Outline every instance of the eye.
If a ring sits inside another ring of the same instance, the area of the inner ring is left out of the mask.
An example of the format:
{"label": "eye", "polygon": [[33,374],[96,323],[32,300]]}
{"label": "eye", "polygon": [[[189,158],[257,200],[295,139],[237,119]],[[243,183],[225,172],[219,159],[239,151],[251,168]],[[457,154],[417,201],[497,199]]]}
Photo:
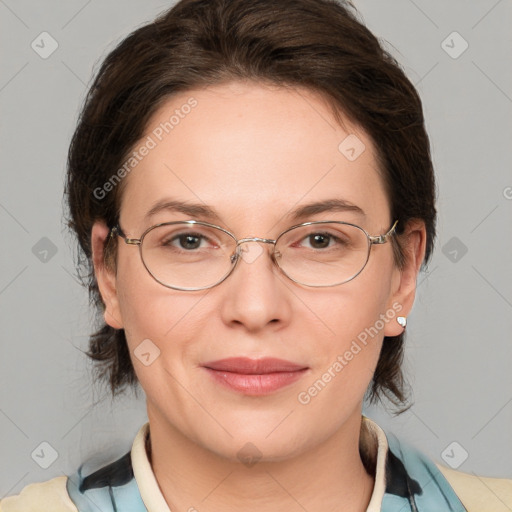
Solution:
{"label": "eye", "polygon": [[331,241],[333,237],[331,235],[324,233],[315,233],[317,234],[312,234],[307,237],[306,238],[313,249],[320,249],[324,248],[329,247]]}
{"label": "eye", "polygon": [[309,248],[314,249],[324,249],[336,247],[342,247],[347,245],[347,241],[340,237],[328,232],[315,232],[308,234],[300,240],[300,245],[304,245]]}
{"label": "eye", "polygon": [[[161,241],[162,246],[174,247],[185,250],[189,251],[198,249],[203,247],[208,246],[208,238],[198,233],[188,232],[190,233],[183,233],[165,238]],[[206,245],[202,245],[204,241]]]}

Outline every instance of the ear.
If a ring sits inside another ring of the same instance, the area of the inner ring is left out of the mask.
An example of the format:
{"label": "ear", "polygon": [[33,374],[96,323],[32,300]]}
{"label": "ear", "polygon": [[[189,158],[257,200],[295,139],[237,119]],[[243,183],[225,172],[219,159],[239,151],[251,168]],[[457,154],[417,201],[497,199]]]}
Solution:
{"label": "ear", "polygon": [[404,328],[397,323],[396,317],[400,316],[407,317],[412,309],[415,297],[417,277],[424,258],[426,246],[426,230],[424,221],[417,219],[412,219],[407,224],[403,234],[400,237],[402,244],[404,255],[404,265],[402,269],[396,268],[393,280],[393,285],[392,293],[389,300],[388,307],[396,312],[396,316],[394,320],[386,324],[384,331],[384,336],[396,336],[402,333]]}
{"label": "ear", "polygon": [[110,269],[105,265],[104,256],[104,248],[108,240],[110,230],[103,221],[96,221],[93,226],[91,234],[91,244],[93,256],[94,271],[102,299],[105,305],[104,317],[107,324],[116,329],[123,329],[123,324],[118,301],[116,285],[116,272]]}

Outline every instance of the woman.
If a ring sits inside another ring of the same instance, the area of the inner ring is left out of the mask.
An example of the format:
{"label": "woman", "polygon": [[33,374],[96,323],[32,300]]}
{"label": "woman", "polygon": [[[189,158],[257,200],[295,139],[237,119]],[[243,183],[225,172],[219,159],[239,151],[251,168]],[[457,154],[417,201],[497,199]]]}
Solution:
{"label": "woman", "polygon": [[67,191],[71,226],[91,266],[90,292],[104,315],[104,326],[91,337],[90,354],[115,395],[125,386],[140,383],[146,395],[149,422],[140,429],[131,451],[112,464],[100,468],[80,467],[76,474],[33,485],[0,503],[1,512],[42,507],[55,511],[304,510],[390,511],[499,510],[511,492],[511,481],[473,477],[438,466],[361,415],[363,401],[387,398],[403,409],[407,404],[400,367],[407,319],[413,305],[417,275],[432,253],[435,234],[435,183],[420,99],[406,76],[346,5],[325,0],[264,1],[183,0],[154,22],[135,31],[107,57],[89,93],[69,151]]}

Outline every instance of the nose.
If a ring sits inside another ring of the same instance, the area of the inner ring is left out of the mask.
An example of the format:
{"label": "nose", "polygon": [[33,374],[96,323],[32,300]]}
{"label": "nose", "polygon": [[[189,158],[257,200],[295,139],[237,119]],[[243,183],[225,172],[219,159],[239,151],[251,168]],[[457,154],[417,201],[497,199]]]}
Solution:
{"label": "nose", "polygon": [[283,325],[289,322],[291,311],[291,294],[289,287],[279,269],[272,259],[273,246],[274,240],[256,238],[240,239],[238,248],[239,252],[237,267],[232,274],[223,284],[220,310],[224,323],[241,326],[251,332],[263,329],[269,325]]}

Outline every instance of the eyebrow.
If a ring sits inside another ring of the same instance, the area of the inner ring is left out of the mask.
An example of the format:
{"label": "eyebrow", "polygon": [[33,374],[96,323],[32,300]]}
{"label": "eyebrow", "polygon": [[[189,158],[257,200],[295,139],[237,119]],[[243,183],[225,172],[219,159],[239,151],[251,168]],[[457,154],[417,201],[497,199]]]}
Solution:
{"label": "eyebrow", "polygon": [[337,198],[333,198],[331,199],[309,203],[289,212],[286,217],[294,221],[322,213],[327,212],[353,212],[364,217],[365,213],[360,207],[348,201]]}
{"label": "eyebrow", "polygon": [[202,217],[208,219],[220,221],[220,217],[213,208],[203,204],[185,202],[169,199],[162,199],[153,205],[150,210],[146,214],[144,218],[146,221],[161,211],[180,212],[193,217]]}
{"label": "eyebrow", "polygon": [[[366,214],[360,207],[348,201],[338,198],[332,198],[303,205],[287,213],[284,218],[295,221],[323,213],[330,212],[353,212],[364,217]],[[210,220],[221,221],[220,216],[213,207],[203,204],[186,202],[169,199],[162,199],[153,205],[143,218],[146,220],[163,211],[176,212],[182,213],[192,217],[201,217]]]}

